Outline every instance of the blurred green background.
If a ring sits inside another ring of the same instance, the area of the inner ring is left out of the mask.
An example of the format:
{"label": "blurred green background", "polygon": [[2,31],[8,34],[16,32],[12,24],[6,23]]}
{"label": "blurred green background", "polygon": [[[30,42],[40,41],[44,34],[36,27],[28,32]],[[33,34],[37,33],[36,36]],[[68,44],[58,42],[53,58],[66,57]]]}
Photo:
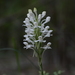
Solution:
{"label": "blurred green background", "polygon": [[50,23],[47,24],[50,25],[51,29],[53,29],[53,36],[47,39],[47,41],[51,41],[52,43],[51,47],[53,48],[51,50],[47,50],[44,54],[43,59],[43,63],[44,69],[52,75],[54,71],[62,70],[66,71],[61,75],[75,75],[75,0],[0,0],[0,49],[7,48],[12,48],[22,52],[24,55],[19,54],[15,53],[12,49],[12,51],[8,49],[6,50],[0,50],[0,75],[19,75],[18,69],[18,65],[16,59],[17,57],[17,60],[19,56],[19,61],[18,59],[21,69],[21,75],[38,75],[38,70],[35,66],[39,67],[38,66],[37,59],[32,57],[32,50],[27,50],[23,49],[23,44],[24,27],[22,25],[28,11],[28,9],[34,9],[32,8],[36,7],[38,11],[38,13],[40,13],[45,10],[47,12],[47,16],[51,16],[51,20]]}

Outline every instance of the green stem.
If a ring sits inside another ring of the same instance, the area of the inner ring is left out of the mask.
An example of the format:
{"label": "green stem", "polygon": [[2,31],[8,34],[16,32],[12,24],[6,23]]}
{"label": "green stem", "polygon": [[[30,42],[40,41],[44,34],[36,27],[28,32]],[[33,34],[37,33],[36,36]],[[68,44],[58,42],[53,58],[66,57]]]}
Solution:
{"label": "green stem", "polygon": [[43,71],[42,60],[42,56],[40,55],[38,55],[38,59],[40,72],[40,75],[43,75]]}

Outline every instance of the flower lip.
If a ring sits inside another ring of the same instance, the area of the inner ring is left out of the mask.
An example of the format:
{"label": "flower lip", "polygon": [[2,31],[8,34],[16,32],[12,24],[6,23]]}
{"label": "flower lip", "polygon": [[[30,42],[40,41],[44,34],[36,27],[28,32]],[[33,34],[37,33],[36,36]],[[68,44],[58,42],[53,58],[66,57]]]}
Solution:
{"label": "flower lip", "polygon": [[51,32],[54,30],[49,30],[47,34],[46,33],[45,37],[50,37],[51,36]]}
{"label": "flower lip", "polygon": [[46,26],[42,32],[45,33],[49,31],[48,28],[49,30],[49,26]]}

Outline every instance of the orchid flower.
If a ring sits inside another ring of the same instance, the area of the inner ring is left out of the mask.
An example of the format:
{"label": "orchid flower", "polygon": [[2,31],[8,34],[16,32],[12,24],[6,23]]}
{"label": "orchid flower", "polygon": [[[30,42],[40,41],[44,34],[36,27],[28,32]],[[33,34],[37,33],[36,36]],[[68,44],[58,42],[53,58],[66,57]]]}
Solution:
{"label": "orchid flower", "polygon": [[44,25],[49,22],[51,18],[50,16],[46,17],[46,19],[42,19],[45,17],[46,13],[46,11],[43,11],[42,14],[37,14],[37,9],[35,8],[34,7],[33,12],[30,8],[28,11],[27,16],[23,22],[25,24],[23,26],[27,27],[25,29],[25,33],[23,43],[25,45],[24,48],[29,49],[31,49],[35,51],[37,53],[35,54],[41,53],[42,54],[44,50],[51,49],[50,44],[51,46],[51,42],[49,42],[45,45],[42,43],[46,43],[46,42],[45,38],[48,37],[52,36],[51,35],[51,32],[54,30],[49,30],[50,28],[51,27]]}

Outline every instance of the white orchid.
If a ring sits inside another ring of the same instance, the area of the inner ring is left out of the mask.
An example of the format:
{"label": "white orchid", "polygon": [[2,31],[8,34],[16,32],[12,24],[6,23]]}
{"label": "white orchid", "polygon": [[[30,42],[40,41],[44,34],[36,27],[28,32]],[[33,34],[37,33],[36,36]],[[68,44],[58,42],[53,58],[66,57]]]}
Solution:
{"label": "white orchid", "polygon": [[43,11],[41,15],[40,13],[38,16],[37,12],[37,10],[35,7],[33,11],[30,9],[28,11],[27,18],[24,19],[26,20],[22,22],[26,24],[22,25],[26,27],[25,29],[25,33],[26,33],[24,36],[25,40],[24,38],[23,42],[24,40],[23,44],[25,45],[24,48],[29,49],[29,48],[34,50],[36,53],[37,55],[40,50],[40,53],[43,53],[44,50],[51,49],[50,44],[51,46],[51,42],[48,42],[47,45],[44,46],[43,43],[46,43],[46,40],[43,40],[47,37],[50,37],[51,36],[51,32],[54,30],[49,30],[50,27],[49,26],[45,26],[45,24],[49,22],[51,18],[52,17],[47,16],[49,17],[46,17],[46,19],[43,19],[46,14],[46,11]]}

